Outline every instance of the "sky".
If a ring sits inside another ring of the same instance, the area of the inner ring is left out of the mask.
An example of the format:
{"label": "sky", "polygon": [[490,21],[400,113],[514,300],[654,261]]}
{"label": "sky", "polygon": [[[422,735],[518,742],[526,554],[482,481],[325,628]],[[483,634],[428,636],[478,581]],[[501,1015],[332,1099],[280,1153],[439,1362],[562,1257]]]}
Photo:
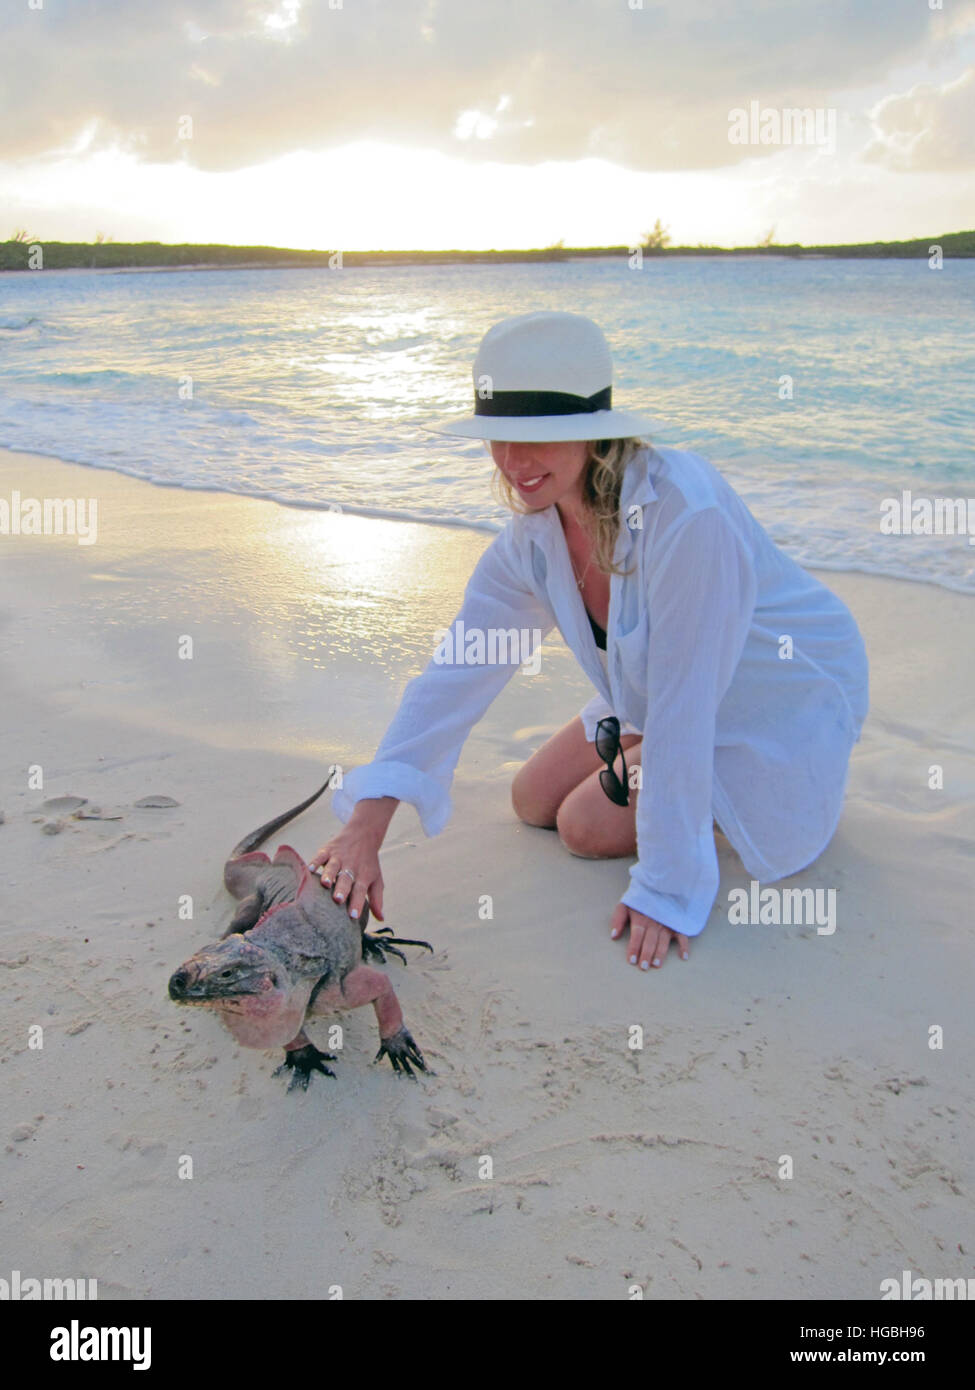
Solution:
{"label": "sky", "polygon": [[636,245],[659,219],[674,244],[752,245],[771,234],[776,242],[828,243],[925,237],[975,226],[975,0],[668,0],[160,0],[6,0],[0,58],[0,240],[21,229],[37,240],[216,242],[334,250]]}

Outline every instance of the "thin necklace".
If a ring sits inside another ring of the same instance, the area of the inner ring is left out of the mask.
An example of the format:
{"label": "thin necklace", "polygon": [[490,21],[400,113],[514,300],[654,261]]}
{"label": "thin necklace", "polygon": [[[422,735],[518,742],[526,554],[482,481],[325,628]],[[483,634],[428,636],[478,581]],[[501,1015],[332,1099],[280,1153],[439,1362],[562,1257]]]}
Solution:
{"label": "thin necklace", "polygon": [[[571,553],[568,549],[568,540],[566,536],[566,543],[567,553],[569,554],[570,564],[579,589],[582,590],[583,586],[594,556],[594,550],[591,551],[589,561],[580,579],[577,573],[572,558]],[[563,521],[563,531],[565,529]]]}
{"label": "thin necklace", "polygon": [[[582,578],[579,578],[576,572],[574,564],[572,566],[574,577],[576,577],[579,589],[582,590],[586,576],[592,563],[593,556],[591,554],[590,559],[582,576]],[[570,564],[572,563],[570,555]]]}

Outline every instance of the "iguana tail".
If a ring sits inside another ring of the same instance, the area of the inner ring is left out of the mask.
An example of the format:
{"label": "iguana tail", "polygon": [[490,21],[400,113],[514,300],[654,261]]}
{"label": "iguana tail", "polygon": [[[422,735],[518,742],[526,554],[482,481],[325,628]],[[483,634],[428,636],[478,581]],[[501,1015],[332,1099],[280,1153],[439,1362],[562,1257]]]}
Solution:
{"label": "iguana tail", "polygon": [[330,785],[327,780],[321,788],[303,802],[253,831],[242,839],[231,853],[230,858],[234,859],[249,853],[257,848],[274,833],[297,816],[316,801]]}

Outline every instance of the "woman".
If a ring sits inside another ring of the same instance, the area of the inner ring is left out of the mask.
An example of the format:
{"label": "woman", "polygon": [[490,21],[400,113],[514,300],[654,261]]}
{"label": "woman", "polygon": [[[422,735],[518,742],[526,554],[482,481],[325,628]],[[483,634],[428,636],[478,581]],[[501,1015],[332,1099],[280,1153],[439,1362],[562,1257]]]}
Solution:
{"label": "woman", "polygon": [[[594,858],[637,854],[628,889],[610,917],[613,939],[628,929],[627,960],[643,970],[662,965],[672,940],[687,960],[689,939],[705,926],[720,883],[713,829],[718,824],[752,876],[764,883],[796,873],[816,859],[832,838],[840,815],[850,753],[867,714],[868,678],[865,650],[854,620],[841,601],[776,547],[718,471],[696,454],[645,444],[646,420],[612,408],[612,362],[600,328],[580,315],[545,311],[505,319],[486,333],[474,362],[475,414],[445,426],[442,432],[486,440],[515,514],[477,562],[452,633],[547,632],[556,624],[599,694],[527,761],[513,781],[513,809],[527,823],[556,828],[569,851]],[[464,740],[527,654],[509,651],[509,661],[471,660],[458,639],[456,651],[442,645],[423,673],[410,682],[372,763],[348,772],[332,803],[344,826],[310,861],[354,917],[365,903],[383,920],[379,848],[399,800],[413,802],[428,836],[440,832],[451,813],[449,787]]]}

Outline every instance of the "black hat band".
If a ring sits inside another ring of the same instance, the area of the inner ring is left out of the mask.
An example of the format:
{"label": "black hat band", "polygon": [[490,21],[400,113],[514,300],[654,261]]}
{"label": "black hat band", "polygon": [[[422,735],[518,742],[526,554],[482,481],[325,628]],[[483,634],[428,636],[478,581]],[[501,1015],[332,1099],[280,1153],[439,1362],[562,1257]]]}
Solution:
{"label": "black hat band", "polygon": [[500,391],[484,397],[476,396],[474,416],[515,417],[534,417],[582,414],[611,409],[612,386],[599,390],[588,398],[568,393],[541,391]]}

